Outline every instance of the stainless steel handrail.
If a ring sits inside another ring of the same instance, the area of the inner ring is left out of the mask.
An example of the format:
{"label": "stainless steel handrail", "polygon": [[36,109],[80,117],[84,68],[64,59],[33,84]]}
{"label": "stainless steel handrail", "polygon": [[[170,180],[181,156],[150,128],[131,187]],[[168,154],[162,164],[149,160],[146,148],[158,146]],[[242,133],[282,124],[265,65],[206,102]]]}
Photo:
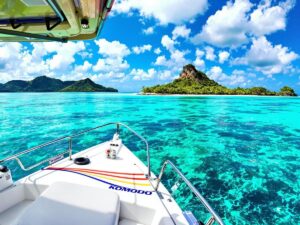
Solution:
{"label": "stainless steel handrail", "polygon": [[163,165],[161,169],[161,171],[157,180],[157,184],[155,188],[156,190],[157,191],[163,175],[167,165],[171,165],[172,169],[176,172],[187,185],[190,189],[196,196],[200,201],[202,204],[208,211],[211,215],[211,216],[206,225],[210,225],[214,223],[215,221],[220,225],[224,225],[223,221],[209,204],[206,200],[199,192],[191,183],[181,172],[171,161],[167,160],[166,160]]}
{"label": "stainless steel handrail", "polygon": [[64,17],[60,11],[57,6],[53,1],[54,0],[46,0],[49,5],[53,10],[58,17],[60,18],[61,22],[62,22],[64,21]]}
{"label": "stainless steel handrail", "polygon": [[66,151],[58,155],[54,156],[55,157],[69,153],[69,159],[72,160],[72,139],[74,138],[95,130],[108,126],[112,125],[116,125],[117,127],[117,131],[119,134],[120,126],[122,126],[126,128],[132,133],[145,143],[146,147],[147,155],[147,160],[148,168],[147,175],[150,179],[151,175],[151,171],[150,156],[148,141],[131,128],[125,124],[118,122],[110,122],[112,123],[108,123],[92,128],[88,129],[70,136],[66,136],[47,142],[37,146],[33,147],[21,152],[0,160],[0,164],[13,160],[16,160],[21,168],[23,170],[27,171],[32,169],[54,158],[52,157],[44,160],[38,163],[27,168],[25,167],[19,158],[20,157],[24,155],[34,151],[53,144],[60,142],[64,140],[68,140],[69,142],[69,147],[68,151]]}

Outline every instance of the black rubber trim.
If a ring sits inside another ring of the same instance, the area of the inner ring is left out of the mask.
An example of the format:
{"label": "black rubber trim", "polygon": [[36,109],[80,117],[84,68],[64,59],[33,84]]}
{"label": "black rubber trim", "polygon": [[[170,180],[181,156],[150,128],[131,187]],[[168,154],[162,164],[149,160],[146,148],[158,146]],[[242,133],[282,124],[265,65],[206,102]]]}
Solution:
{"label": "black rubber trim", "polygon": [[0,172],[5,173],[9,171],[8,167],[6,166],[1,166],[0,164]]}
{"label": "black rubber trim", "polygon": [[79,157],[74,159],[74,163],[77,165],[88,165],[90,163],[90,159],[85,157]]}

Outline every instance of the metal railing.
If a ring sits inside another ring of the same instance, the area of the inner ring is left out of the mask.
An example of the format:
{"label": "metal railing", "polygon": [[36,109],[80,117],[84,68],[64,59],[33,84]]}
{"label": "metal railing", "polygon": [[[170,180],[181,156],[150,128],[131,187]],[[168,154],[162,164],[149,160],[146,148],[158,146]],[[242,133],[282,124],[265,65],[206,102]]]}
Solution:
{"label": "metal railing", "polygon": [[[73,138],[77,137],[92,131],[105,127],[112,125],[116,125],[116,132],[119,133],[120,131],[120,126],[123,126],[145,143],[146,147],[147,155],[147,177],[150,178],[151,176],[151,170],[150,157],[149,146],[147,140],[140,135],[138,133],[128,126],[122,123],[118,122],[112,122],[110,123],[105,124],[89,129],[85,130],[76,134],[70,136],[66,136],[50,141],[34,147],[13,155],[1,160],[0,159],[0,164],[13,160],[16,160],[22,170],[27,171],[28,171],[41,165],[44,163],[49,162],[54,158],[56,157],[63,156],[68,153],[69,155],[69,159],[72,160],[72,142]],[[68,140],[68,150],[55,156],[53,156],[26,168],[20,159],[20,157],[27,154],[47,146],[49,146],[60,142],[64,140]]]}
{"label": "metal railing", "polygon": [[190,189],[196,196],[200,201],[205,208],[207,209],[211,216],[205,225],[211,225],[215,222],[216,222],[220,225],[224,225],[223,221],[209,204],[206,200],[199,192],[191,183],[181,172],[171,161],[167,160],[166,160],[163,165],[161,169],[161,171],[157,180],[157,184],[155,188],[156,190],[157,191],[163,175],[167,165],[169,164],[172,168],[181,178],[187,185]]}

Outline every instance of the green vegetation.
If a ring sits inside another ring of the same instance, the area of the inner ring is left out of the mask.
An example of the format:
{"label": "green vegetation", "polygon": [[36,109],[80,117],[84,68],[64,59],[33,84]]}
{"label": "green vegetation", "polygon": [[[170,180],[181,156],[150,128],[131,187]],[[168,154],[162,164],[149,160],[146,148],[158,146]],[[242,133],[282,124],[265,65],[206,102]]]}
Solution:
{"label": "green vegetation", "polygon": [[61,92],[117,92],[117,90],[113,88],[107,88],[101,85],[98,85],[88,78],[87,79],[78,81],[67,87],[61,90]]}
{"label": "green vegetation", "polygon": [[285,86],[281,88],[279,93],[278,94],[278,95],[283,96],[297,96],[297,95],[292,88],[288,87],[289,86]]}
{"label": "green vegetation", "polygon": [[283,87],[278,93],[269,90],[263,87],[241,88],[240,87],[232,89],[226,87],[221,85],[214,81],[208,78],[207,75],[200,71],[197,71],[193,65],[189,64],[189,65],[184,66],[179,78],[170,83],[163,85],[158,85],[151,87],[144,87],[142,92],[146,94],[205,94],[210,95],[214,94],[219,95],[252,95],[275,96],[297,96],[292,88],[288,87]]}
{"label": "green vegetation", "polygon": [[17,80],[10,81],[4,84],[0,84],[0,92],[60,92],[58,91],[67,92],[119,92],[116,89],[102,86],[95,83],[91,80],[87,78],[88,79],[77,81],[62,81],[58,79],[50,78],[45,76],[41,76],[36,78],[31,81],[27,81]]}

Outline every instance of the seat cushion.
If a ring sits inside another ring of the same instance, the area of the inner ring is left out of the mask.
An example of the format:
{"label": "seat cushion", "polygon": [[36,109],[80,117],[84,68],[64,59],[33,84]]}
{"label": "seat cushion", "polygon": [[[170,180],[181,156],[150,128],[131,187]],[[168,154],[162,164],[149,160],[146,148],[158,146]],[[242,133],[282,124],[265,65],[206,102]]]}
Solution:
{"label": "seat cushion", "polygon": [[107,190],[75,184],[59,182],[53,184],[26,210],[19,220],[18,225],[118,225],[120,205],[119,197],[114,191]]}

